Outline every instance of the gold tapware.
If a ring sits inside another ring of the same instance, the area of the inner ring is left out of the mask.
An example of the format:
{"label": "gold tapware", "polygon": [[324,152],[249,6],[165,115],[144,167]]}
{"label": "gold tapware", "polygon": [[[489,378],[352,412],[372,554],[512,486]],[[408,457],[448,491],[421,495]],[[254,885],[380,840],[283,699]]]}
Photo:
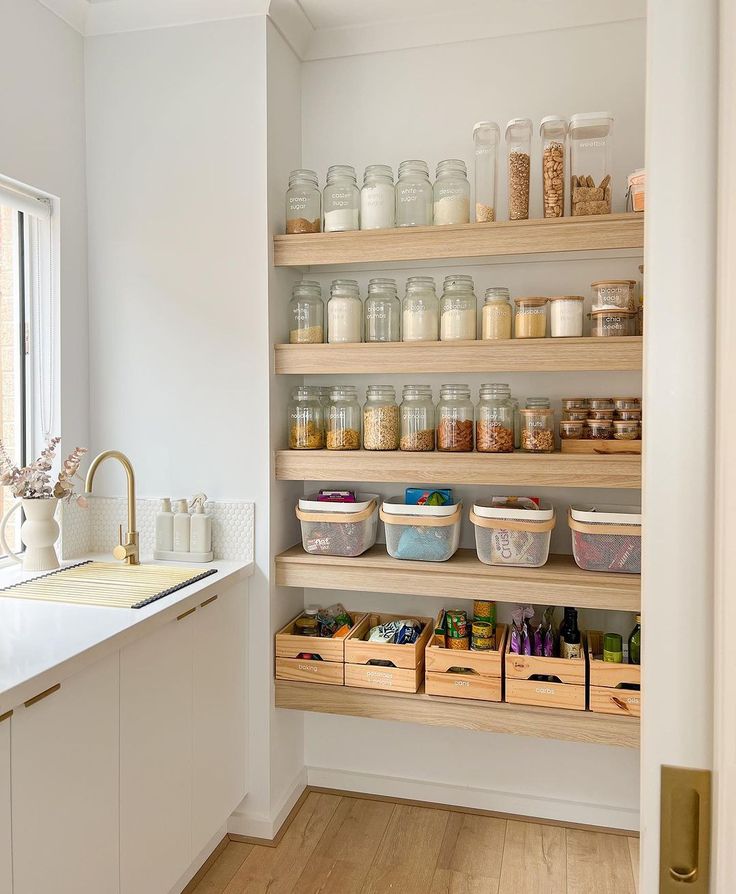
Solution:
{"label": "gold tapware", "polygon": [[97,470],[101,463],[108,459],[115,459],[119,461],[125,470],[127,478],[128,524],[128,530],[123,541],[122,524],[120,528],[119,543],[113,550],[113,557],[130,565],[140,565],[139,548],[139,534],[136,527],[135,476],[131,462],[123,453],[113,450],[109,450],[101,453],[93,460],[87,473],[85,488],[86,492],[91,493],[94,479]]}

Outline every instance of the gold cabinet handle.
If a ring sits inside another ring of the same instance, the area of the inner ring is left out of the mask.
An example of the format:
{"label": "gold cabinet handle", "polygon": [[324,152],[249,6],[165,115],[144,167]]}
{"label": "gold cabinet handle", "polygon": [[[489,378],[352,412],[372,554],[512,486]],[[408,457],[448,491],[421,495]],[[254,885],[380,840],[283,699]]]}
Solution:
{"label": "gold cabinet handle", "polygon": [[28,700],[24,702],[25,707],[27,708],[35,704],[49,696],[60,690],[62,684],[58,683]]}
{"label": "gold cabinet handle", "polygon": [[0,715],[0,723],[11,718],[13,714],[13,710],[12,709]]}
{"label": "gold cabinet handle", "polygon": [[181,614],[182,615],[177,616],[176,620],[179,621],[187,617],[196,611],[196,607],[194,607],[190,609]]}
{"label": "gold cabinet handle", "polygon": [[217,593],[206,600],[202,603],[201,602],[200,608],[202,608],[212,603],[219,598]]}

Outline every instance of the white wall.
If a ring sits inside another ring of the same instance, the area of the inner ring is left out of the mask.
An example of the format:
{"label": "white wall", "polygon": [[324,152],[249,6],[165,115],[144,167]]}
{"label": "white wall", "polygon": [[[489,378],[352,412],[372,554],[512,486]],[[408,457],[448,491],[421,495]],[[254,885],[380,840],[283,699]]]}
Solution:
{"label": "white wall", "polygon": [[80,35],[36,0],[3,0],[0,15],[0,103],[2,136],[0,140],[0,173],[58,197],[60,201],[60,261],[61,419],[55,418],[54,432],[61,432],[67,449],[89,443],[88,410],[88,336],[85,153],[84,64],[84,42]]}

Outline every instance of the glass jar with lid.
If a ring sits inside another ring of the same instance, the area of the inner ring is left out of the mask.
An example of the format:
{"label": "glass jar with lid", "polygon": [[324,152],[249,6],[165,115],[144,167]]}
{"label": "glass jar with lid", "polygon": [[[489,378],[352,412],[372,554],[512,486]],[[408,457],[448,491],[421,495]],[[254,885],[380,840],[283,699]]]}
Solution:
{"label": "glass jar with lid", "polygon": [[591,336],[598,337],[620,337],[636,335],[637,312],[612,308],[603,310],[595,310],[591,312]]}
{"label": "glass jar with lid", "polygon": [[435,447],[435,408],[432,396],[431,386],[426,385],[406,385],[403,389],[402,402],[400,408],[400,450],[405,451],[418,452],[433,451]]}
{"label": "glass jar with lid", "polygon": [[330,296],[327,306],[327,316],[328,320],[327,333],[329,343],[358,343],[362,341],[363,327],[363,308],[357,281],[344,279],[333,280],[330,289]]}
{"label": "glass jar with lid", "polygon": [[468,385],[447,384],[441,386],[440,397],[436,413],[437,447],[438,451],[453,452],[473,452],[474,407],[470,394],[470,389]]}
{"label": "glass jar with lid", "polygon": [[562,419],[559,424],[560,440],[579,440],[583,438],[583,431],[585,426],[585,422],[581,420],[570,420]]}
{"label": "glass jar with lid", "polygon": [[421,160],[404,160],[399,167],[396,188],[396,227],[429,226],[433,221],[433,191],[429,176],[429,169],[427,163]]}
{"label": "glass jar with lid", "polygon": [[459,159],[447,159],[439,162],[436,169],[436,177],[433,189],[433,217],[435,225],[448,225],[469,223],[470,187],[467,177],[467,170],[465,162]]}
{"label": "glass jar with lid", "polygon": [[635,293],[636,281],[632,280],[604,280],[591,283],[591,288],[593,292],[593,299],[592,310],[619,309],[634,311],[636,307]]}
{"label": "glass jar with lid", "polygon": [[518,220],[529,219],[530,169],[532,126],[531,120],[527,118],[514,118],[507,123],[505,133],[507,152],[508,198],[509,220]]}
{"label": "glass jar with lid", "polygon": [[396,280],[387,278],[374,278],[369,281],[368,294],[365,304],[365,342],[400,342],[401,314],[401,305],[397,295]]}
{"label": "glass jar with lid", "polygon": [[399,418],[399,408],[396,402],[395,390],[393,386],[383,385],[372,385],[367,388],[366,401],[363,411],[363,445],[365,449],[379,451],[393,451],[399,448],[400,429]]}
{"label": "glass jar with lid", "polygon": [[395,192],[392,168],[388,165],[370,165],[365,168],[363,185],[360,196],[360,226],[362,230],[391,228],[395,226]]}
{"label": "glass jar with lid", "polygon": [[439,341],[439,300],[436,295],[434,278],[427,276],[415,276],[408,278],[406,286],[406,293],[403,304],[402,319],[402,340],[406,342],[415,341]]}
{"label": "glass jar with lid", "polygon": [[473,130],[475,165],[474,173],[475,187],[475,222],[491,222],[496,220],[496,188],[498,153],[500,134],[498,125],[492,121],[483,121],[475,124]]}
{"label": "glass jar with lid", "polygon": [[639,438],[640,426],[640,422],[633,420],[624,420],[618,419],[613,421],[613,438],[617,440],[635,440]]}
{"label": "glass jar with lid", "polygon": [[610,420],[603,420],[588,418],[587,425],[590,439],[597,440],[611,440],[613,437],[613,422]]}
{"label": "glass jar with lid", "polygon": [[485,298],[482,310],[482,340],[508,339],[512,338],[512,310],[509,298],[509,290],[505,287],[488,287],[485,292]]}
{"label": "glass jar with lid", "polygon": [[294,284],[289,307],[289,342],[293,344],[312,344],[324,342],[324,305],[319,282],[304,280]]}
{"label": "glass jar with lid", "polygon": [[468,275],[449,275],[445,277],[442,297],[440,301],[440,341],[475,340],[477,333],[477,301],[474,291],[474,286],[472,277]]}
{"label": "glass jar with lid", "polygon": [[565,167],[567,130],[568,126],[566,119],[555,116],[547,116],[540,122],[540,134],[542,142],[542,173],[543,195],[543,210],[545,218],[558,218],[564,216],[565,200],[565,180],[566,176]]}
{"label": "glass jar with lid", "polygon": [[551,409],[540,407],[528,408],[520,410],[521,418],[521,449],[526,452],[537,453],[550,453],[554,451],[555,442],[554,435],[554,414]]}
{"label": "glass jar with lid", "polygon": [[333,386],[318,386],[317,388],[320,400],[324,410],[325,422],[327,417],[327,411],[329,407],[331,394]]}
{"label": "glass jar with lid", "polygon": [[480,452],[501,453],[509,453],[514,451],[514,407],[511,399],[509,386],[505,384],[486,384],[481,386],[479,401],[476,414],[476,450]]}
{"label": "glass jar with lid", "polygon": [[300,169],[290,172],[288,188],[286,194],[286,234],[313,233],[320,232],[322,220],[321,203],[321,194],[319,189],[317,175],[313,170]]}
{"label": "glass jar with lid", "polygon": [[548,299],[544,297],[526,297],[515,299],[515,338],[542,338],[546,337],[547,321],[547,309]]}
{"label": "glass jar with lid", "polygon": [[606,214],[611,213],[612,175],[611,147],[613,127],[613,115],[609,112],[574,114],[569,123],[571,191],[571,215],[576,216]]}
{"label": "glass jar with lid", "polygon": [[550,399],[546,397],[528,397],[525,404],[526,409],[542,408],[543,409],[550,409],[551,405]]}
{"label": "glass jar with lid", "polygon": [[359,226],[360,193],[357,186],[355,169],[349,165],[333,165],[328,168],[326,185],[323,192],[324,226],[324,232],[336,232],[357,230]]}
{"label": "glass jar with lid", "polygon": [[323,449],[325,444],[324,433],[324,409],[321,402],[318,388],[311,386],[299,386],[292,391],[291,400],[288,405],[289,445],[290,449]]}
{"label": "glass jar with lid", "polygon": [[552,337],[582,337],[583,331],[583,310],[584,300],[583,296],[566,295],[549,297],[550,309],[550,328]]}
{"label": "glass jar with lid", "polygon": [[361,442],[361,408],[357,398],[356,388],[352,386],[342,386],[336,385],[331,389],[327,412],[326,431],[326,447],[330,450],[356,450],[360,448]]}

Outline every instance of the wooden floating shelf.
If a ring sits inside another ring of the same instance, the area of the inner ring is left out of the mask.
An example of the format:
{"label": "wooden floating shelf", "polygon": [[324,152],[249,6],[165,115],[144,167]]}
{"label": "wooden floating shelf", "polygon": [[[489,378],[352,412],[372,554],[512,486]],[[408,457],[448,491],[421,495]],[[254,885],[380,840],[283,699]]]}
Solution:
{"label": "wooden floating shelf", "polygon": [[496,341],[379,343],[375,344],[275,344],[275,373],[280,374],[336,374],[343,375],[377,373],[512,372],[622,371],[642,370],[642,337],[637,336],[616,338],[575,338],[515,339]]}
{"label": "wooden floating shelf", "polygon": [[403,595],[423,595],[439,598],[488,598],[504,602],[542,602],[547,605],[616,610],[634,612],[640,611],[641,584],[639,575],[589,572],[580,569],[570,555],[551,555],[547,564],[540,568],[488,566],[480,562],[474,549],[461,549],[448,562],[438,563],[391,559],[383,545],[377,545],[358,558],[347,558],[309,555],[298,544],[275,558],[277,585],[363,592],[393,593]]}
{"label": "wooden floating shelf", "polygon": [[638,719],[580,711],[523,706],[429,696],[422,692],[411,694],[276,680],[275,685],[275,707],[322,713],[417,723],[431,726],[454,727],[480,731],[637,748],[640,740],[640,724]]}
{"label": "wooden floating shelf", "polygon": [[292,266],[336,265],[463,258],[474,258],[601,250],[642,249],[644,244],[644,214],[626,213],[585,217],[574,217],[457,225],[294,235],[278,235],[274,237],[274,265],[278,267]]}
{"label": "wooden floating shelf", "polygon": [[509,454],[379,451],[279,450],[275,458],[275,475],[277,480],[373,482],[419,482],[427,484],[467,484],[524,487],[588,487],[637,489],[641,487],[641,455],[533,454],[517,452]]}

